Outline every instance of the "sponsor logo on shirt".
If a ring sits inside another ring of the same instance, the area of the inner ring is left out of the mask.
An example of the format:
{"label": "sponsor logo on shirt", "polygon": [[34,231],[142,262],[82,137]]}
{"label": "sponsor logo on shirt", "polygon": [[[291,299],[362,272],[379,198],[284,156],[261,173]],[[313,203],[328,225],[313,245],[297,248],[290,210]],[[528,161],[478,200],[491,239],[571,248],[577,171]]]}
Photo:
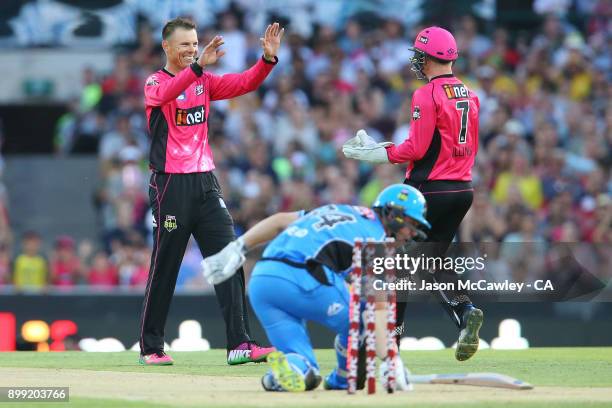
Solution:
{"label": "sponsor logo on shirt", "polygon": [[186,96],[185,92],[183,92],[175,99],[178,100],[185,100]]}
{"label": "sponsor logo on shirt", "polygon": [[198,96],[204,93],[204,89],[203,85],[196,85],[195,88],[195,95]]}
{"label": "sponsor logo on shirt", "polygon": [[448,99],[452,99],[465,98],[469,97],[469,92],[467,88],[462,84],[444,84],[442,87]]}
{"label": "sponsor logo on shirt", "polygon": [[412,119],[416,121],[417,120],[421,117],[420,111],[420,107],[419,106],[415,106],[413,110],[412,117]]}
{"label": "sponsor logo on shirt", "polygon": [[176,126],[191,126],[201,124],[206,121],[204,105],[200,105],[192,108],[186,109],[176,108]]}

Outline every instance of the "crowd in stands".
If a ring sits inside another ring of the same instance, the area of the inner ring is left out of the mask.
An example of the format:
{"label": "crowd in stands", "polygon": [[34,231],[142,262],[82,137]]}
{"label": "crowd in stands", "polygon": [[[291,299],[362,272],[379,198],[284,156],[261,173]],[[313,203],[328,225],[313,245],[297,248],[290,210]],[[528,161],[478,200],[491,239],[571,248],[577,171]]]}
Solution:
{"label": "crowd in stands", "polygon": [[[457,19],[449,28],[456,36],[461,56],[452,69],[480,98],[480,145],[473,174],[475,190],[474,202],[462,225],[457,239],[469,242],[586,242],[609,247],[612,242],[612,111],[611,2],[591,1],[591,12],[581,22],[571,22],[557,14],[541,14],[541,23],[528,32],[509,30],[500,25],[479,26],[480,21],[469,14]],[[273,212],[311,208],[330,202],[370,205],[383,186],[404,180],[404,166],[382,165],[375,167],[343,158],[339,147],[359,129],[364,127],[373,138],[401,143],[407,137],[410,124],[410,101],[413,91],[421,85],[410,70],[408,49],[416,33],[429,21],[413,24],[387,17],[372,19],[354,17],[339,27],[314,24],[307,30],[293,30],[289,23],[277,66],[260,90],[230,101],[213,103],[209,118],[209,142],[213,149],[217,174],[239,234]],[[83,71],[83,94],[72,102],[70,111],[57,126],[56,151],[67,154],[94,146],[99,158],[102,183],[94,200],[102,225],[101,240],[87,254],[79,254],[79,246],[68,237],[58,237],[48,260],[41,255],[38,235],[32,231],[22,237],[22,250],[13,262],[13,282],[19,285],[20,268],[37,267],[41,283],[136,286],[146,284],[151,244],[151,217],[148,205],[148,143],[142,93],[145,77],[165,65],[158,39],[158,22],[142,23],[139,30],[137,46],[119,52],[112,72]],[[243,71],[260,57],[259,34],[248,29],[249,23],[239,7],[234,6],[216,16],[217,25],[200,26],[200,43],[205,45],[216,32],[224,36],[227,54],[214,70],[219,73]],[[196,245],[189,244],[177,286],[206,286],[198,272],[199,254]],[[11,258],[0,248],[0,282],[9,283],[8,263]]]}

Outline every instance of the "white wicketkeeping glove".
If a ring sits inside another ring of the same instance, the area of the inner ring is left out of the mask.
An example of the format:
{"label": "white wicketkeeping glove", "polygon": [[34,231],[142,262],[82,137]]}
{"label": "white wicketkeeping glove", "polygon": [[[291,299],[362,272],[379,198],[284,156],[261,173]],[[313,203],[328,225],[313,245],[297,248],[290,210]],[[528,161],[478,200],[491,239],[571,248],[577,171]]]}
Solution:
{"label": "white wicketkeeping glove", "polygon": [[343,146],[360,147],[375,145],[376,141],[371,137],[367,133],[364,129],[357,130],[356,136],[344,142]]}
{"label": "white wicketkeeping glove", "polygon": [[231,277],[244,263],[246,259],[246,250],[243,238],[241,237],[226,245],[221,251],[214,255],[208,257],[201,262],[202,272],[206,280],[211,284],[215,285],[223,282]]}
{"label": "white wicketkeeping glove", "polygon": [[[399,355],[395,359],[395,391],[413,391],[413,386],[409,380],[410,374],[409,370],[405,367]],[[384,389],[388,388],[386,382],[387,360],[381,362],[379,369],[379,379]]]}
{"label": "white wicketkeeping glove", "polygon": [[374,163],[387,163],[389,162],[385,146],[393,145],[391,142],[376,143],[374,139],[368,135],[366,131],[360,128],[355,137],[350,139],[344,143],[342,149],[345,157]]}

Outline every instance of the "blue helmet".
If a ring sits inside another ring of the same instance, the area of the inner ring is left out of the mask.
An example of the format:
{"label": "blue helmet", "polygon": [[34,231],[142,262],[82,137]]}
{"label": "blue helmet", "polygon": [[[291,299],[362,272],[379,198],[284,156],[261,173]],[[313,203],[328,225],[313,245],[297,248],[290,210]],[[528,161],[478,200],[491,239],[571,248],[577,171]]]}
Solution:
{"label": "blue helmet", "polygon": [[427,206],[425,198],[420,191],[411,186],[403,184],[395,184],[387,187],[378,195],[372,207],[375,209],[379,209],[384,223],[392,232],[396,232],[404,226],[404,217],[408,217],[418,222],[420,226],[430,230],[431,226],[426,219]]}

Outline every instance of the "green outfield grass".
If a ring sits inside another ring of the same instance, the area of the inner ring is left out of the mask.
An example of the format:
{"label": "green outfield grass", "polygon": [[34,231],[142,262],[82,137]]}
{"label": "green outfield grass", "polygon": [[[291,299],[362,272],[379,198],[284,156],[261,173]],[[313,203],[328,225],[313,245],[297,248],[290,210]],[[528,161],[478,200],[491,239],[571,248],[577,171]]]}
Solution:
{"label": "green outfield grass", "polygon": [[[391,396],[380,393],[375,397],[363,395],[348,396],[343,392],[325,392],[321,390],[305,395],[273,395],[260,389],[259,380],[266,368],[262,363],[230,367],[225,364],[225,351],[193,352],[171,353],[177,364],[170,367],[144,367],[137,364],[138,354],[133,352],[111,353],[85,353],[81,352],[47,353],[22,352],[12,353],[0,353],[0,386],[38,385],[43,386],[66,385],[71,387],[71,407],[94,407],[235,406],[320,406],[357,405],[406,406],[410,400],[419,401],[418,407],[437,407],[452,403],[453,407],[489,407],[494,400],[496,406],[529,407],[612,406],[612,348],[536,348],[522,351],[504,351],[482,350],[472,359],[466,362],[455,362],[452,350],[412,352],[402,352],[402,358],[413,373],[494,372],[503,373],[533,384],[535,391],[512,391],[478,387],[421,385],[412,393]],[[183,389],[175,398],[155,398],[155,393],[166,384],[177,384],[189,391],[189,382],[194,382],[192,401]],[[336,363],[333,350],[318,350],[317,354],[323,374],[329,372]],[[292,398],[296,404],[286,405],[287,398]],[[97,388],[112,391],[96,393]],[[16,407],[24,407],[28,404],[20,403]],[[239,395],[244,394],[244,405]],[[0,408],[9,405],[0,402]],[[205,399],[208,392],[212,399]],[[44,406],[59,406],[55,403]],[[237,392],[232,392],[234,384]]]}

